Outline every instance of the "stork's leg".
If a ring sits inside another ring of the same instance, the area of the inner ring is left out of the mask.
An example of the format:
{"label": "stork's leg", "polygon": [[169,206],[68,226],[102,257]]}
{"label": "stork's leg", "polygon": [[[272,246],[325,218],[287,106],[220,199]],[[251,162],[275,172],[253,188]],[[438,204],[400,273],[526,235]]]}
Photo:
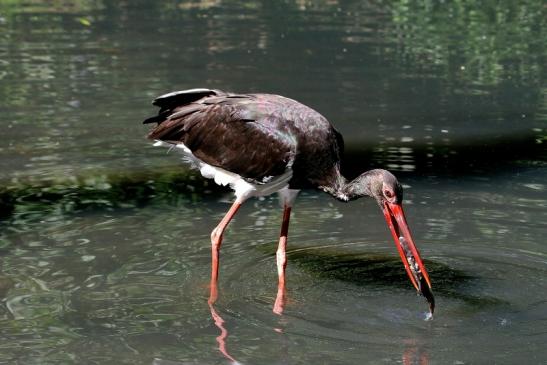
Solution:
{"label": "stork's leg", "polygon": [[284,207],[283,218],[278,248],[276,253],[278,277],[278,287],[275,304],[274,305],[273,312],[280,315],[283,312],[285,303],[285,270],[287,262],[286,253],[286,249],[290,216],[291,210],[291,206],[285,203]]}
{"label": "stork's leg", "polygon": [[210,287],[210,293],[209,302],[210,304],[215,302],[217,298],[217,287],[219,264],[219,254],[223,236],[224,231],[241,206],[241,202],[236,200],[216,228],[211,232],[212,256],[211,276]]}

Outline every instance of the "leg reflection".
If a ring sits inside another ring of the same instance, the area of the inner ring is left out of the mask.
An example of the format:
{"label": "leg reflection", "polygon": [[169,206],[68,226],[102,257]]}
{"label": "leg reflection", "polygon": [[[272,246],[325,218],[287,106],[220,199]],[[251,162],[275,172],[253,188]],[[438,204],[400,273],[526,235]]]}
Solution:
{"label": "leg reflection", "polygon": [[427,351],[423,347],[415,341],[405,341],[405,348],[404,352],[402,356],[402,361],[404,365],[429,365],[429,357]]}
{"label": "leg reflection", "polygon": [[224,326],[224,321],[215,309],[214,306],[214,301],[209,300],[208,303],[209,307],[215,326],[219,328],[221,334],[215,338],[217,342],[219,351],[221,352],[223,356],[230,360],[232,364],[239,364],[239,362],[232,357],[228,352],[226,345],[226,341],[229,334],[227,329]]}

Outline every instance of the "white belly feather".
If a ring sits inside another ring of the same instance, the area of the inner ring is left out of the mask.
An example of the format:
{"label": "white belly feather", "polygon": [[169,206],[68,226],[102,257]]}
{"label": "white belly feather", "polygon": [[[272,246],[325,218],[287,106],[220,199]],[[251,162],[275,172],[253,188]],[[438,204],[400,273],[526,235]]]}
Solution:
{"label": "white belly feather", "polygon": [[242,202],[251,197],[270,195],[275,192],[279,193],[280,200],[282,204],[292,205],[299,191],[300,190],[288,189],[288,183],[292,176],[292,169],[288,168],[283,174],[274,177],[266,183],[262,184],[254,184],[247,181],[237,174],[215,166],[209,165],[193,155],[192,151],[182,143],[174,144],[157,140],[153,146],[161,146],[175,149],[183,154],[183,160],[188,163],[194,168],[198,169],[203,177],[213,179],[216,184],[224,186],[229,185],[234,191],[237,201]]}

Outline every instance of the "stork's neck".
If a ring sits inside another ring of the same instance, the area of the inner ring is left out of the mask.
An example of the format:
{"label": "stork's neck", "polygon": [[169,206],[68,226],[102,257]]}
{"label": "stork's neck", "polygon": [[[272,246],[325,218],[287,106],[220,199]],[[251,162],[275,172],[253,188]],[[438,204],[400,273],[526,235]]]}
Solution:
{"label": "stork's neck", "polygon": [[372,186],[377,177],[377,170],[372,170],[364,172],[356,178],[350,181],[343,176],[337,167],[329,178],[327,184],[320,186],[322,190],[328,193],[337,199],[345,202],[365,196],[373,196],[372,190]]}

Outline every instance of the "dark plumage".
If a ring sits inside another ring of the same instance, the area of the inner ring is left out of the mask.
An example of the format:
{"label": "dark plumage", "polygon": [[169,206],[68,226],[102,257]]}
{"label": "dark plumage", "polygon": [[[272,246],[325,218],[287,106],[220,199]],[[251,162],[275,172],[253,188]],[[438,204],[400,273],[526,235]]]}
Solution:
{"label": "dark plumage", "polygon": [[[184,143],[196,157],[209,164],[235,173],[260,184],[272,176],[280,175],[288,168],[293,167],[293,177],[290,182],[290,189],[298,189],[322,186],[328,184],[330,179],[336,179],[339,174],[339,162],[343,144],[343,138],[322,115],[310,108],[291,99],[276,95],[266,94],[234,94],[217,90],[195,89],[185,92],[172,93],[155,99],[154,104],[161,107],[158,116],[147,119],[143,123],[159,123],[149,134],[147,138],[173,143]],[[313,166],[313,169],[302,169],[303,166]]]}

